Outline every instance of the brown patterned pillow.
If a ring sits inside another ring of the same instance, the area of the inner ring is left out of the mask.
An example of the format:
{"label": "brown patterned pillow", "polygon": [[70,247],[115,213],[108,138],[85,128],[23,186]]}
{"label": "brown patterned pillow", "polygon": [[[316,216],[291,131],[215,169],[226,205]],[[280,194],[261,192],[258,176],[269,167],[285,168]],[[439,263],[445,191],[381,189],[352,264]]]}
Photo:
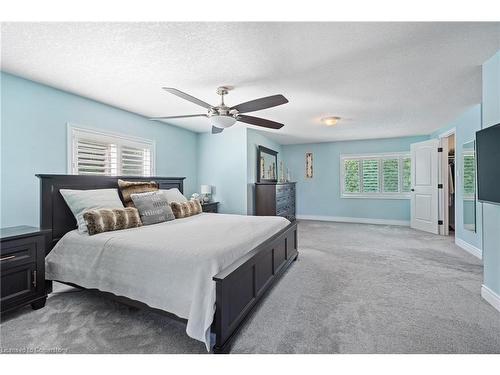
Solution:
{"label": "brown patterned pillow", "polygon": [[135,207],[135,206],[131,198],[131,194],[146,193],[144,192],[158,191],[159,187],[158,183],[154,181],[126,181],[119,179],[118,181],[118,185],[120,189],[125,207]]}
{"label": "brown patterned pillow", "polygon": [[170,205],[174,214],[176,219],[183,218],[191,216],[198,214],[202,212],[202,208],[199,199],[192,199],[186,202],[171,202]]}
{"label": "brown patterned pillow", "polygon": [[86,223],[89,235],[92,235],[104,232],[138,227],[143,226],[137,209],[133,207],[127,207],[125,208],[103,209],[88,210],[84,213],[83,217]]}

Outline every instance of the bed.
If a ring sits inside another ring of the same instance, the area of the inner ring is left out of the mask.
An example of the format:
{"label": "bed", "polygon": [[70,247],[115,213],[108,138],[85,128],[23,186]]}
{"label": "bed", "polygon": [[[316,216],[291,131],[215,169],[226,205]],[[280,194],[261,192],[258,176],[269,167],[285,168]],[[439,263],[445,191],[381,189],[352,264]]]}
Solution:
{"label": "bed", "polygon": [[[46,258],[46,279],[55,280],[80,287],[98,290],[121,301],[135,306],[151,308],[186,320],[186,332],[190,337],[204,342],[207,347],[217,353],[228,353],[232,340],[256,304],[279,277],[297,257],[297,224],[280,217],[261,217],[204,213],[191,217],[158,224],[89,236],[76,232],[76,222],[60,193],[59,189],[95,189],[116,187],[118,177],[62,175],[38,175],[41,182],[41,228],[50,230],[47,246],[49,252]],[[147,177],[158,182],[161,189],[177,188],[183,192],[183,178]],[[144,180],[144,177],[127,177],[126,180]]]}

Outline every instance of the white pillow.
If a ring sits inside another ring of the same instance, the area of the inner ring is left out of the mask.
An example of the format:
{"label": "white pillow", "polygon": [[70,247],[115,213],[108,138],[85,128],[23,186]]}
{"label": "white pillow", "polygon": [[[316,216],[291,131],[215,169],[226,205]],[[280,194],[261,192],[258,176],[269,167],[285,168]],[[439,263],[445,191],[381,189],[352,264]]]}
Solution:
{"label": "white pillow", "polygon": [[180,192],[178,188],[173,188],[166,190],[160,189],[160,191],[164,193],[167,199],[168,203],[175,202],[181,203],[186,202],[189,200]]}
{"label": "white pillow", "polygon": [[61,189],[59,190],[73,214],[77,221],[78,229],[80,233],[87,233],[87,226],[83,216],[84,212],[91,209],[112,208],[124,208],[123,204],[119,197],[117,189],[107,189],[81,190]]}

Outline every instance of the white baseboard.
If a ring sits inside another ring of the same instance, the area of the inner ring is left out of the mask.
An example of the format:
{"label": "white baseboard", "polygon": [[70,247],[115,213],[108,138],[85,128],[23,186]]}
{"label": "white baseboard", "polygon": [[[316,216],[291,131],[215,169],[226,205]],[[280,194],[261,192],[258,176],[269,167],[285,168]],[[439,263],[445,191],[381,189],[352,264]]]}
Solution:
{"label": "white baseboard", "polygon": [[481,295],[483,299],[484,299],[500,312],[500,296],[483,284],[481,290]]}
{"label": "white baseboard", "polygon": [[471,254],[475,256],[480,259],[482,259],[482,250],[470,244],[459,238],[455,237],[455,244]]}
{"label": "white baseboard", "polygon": [[386,225],[407,226],[411,225],[409,221],[399,220],[377,219],[368,218],[350,217],[323,216],[319,215],[298,215],[295,217],[299,220],[311,220],[324,221],[341,222],[352,223],[373,224]]}

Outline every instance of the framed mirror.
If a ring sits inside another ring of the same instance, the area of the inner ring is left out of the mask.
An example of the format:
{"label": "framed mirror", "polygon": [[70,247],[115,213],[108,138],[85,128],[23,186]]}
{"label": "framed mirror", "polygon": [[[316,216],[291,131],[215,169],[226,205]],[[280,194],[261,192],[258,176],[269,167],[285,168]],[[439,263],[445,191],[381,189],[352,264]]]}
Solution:
{"label": "framed mirror", "polygon": [[278,171],[277,170],[277,156],[278,152],[260,145],[258,146],[257,161],[257,182],[277,182]]}
{"label": "framed mirror", "polygon": [[462,193],[463,205],[463,223],[464,229],[475,232],[476,230],[476,164],[475,145],[475,141],[473,140],[462,145],[462,171],[463,179],[462,183],[463,189]]}

